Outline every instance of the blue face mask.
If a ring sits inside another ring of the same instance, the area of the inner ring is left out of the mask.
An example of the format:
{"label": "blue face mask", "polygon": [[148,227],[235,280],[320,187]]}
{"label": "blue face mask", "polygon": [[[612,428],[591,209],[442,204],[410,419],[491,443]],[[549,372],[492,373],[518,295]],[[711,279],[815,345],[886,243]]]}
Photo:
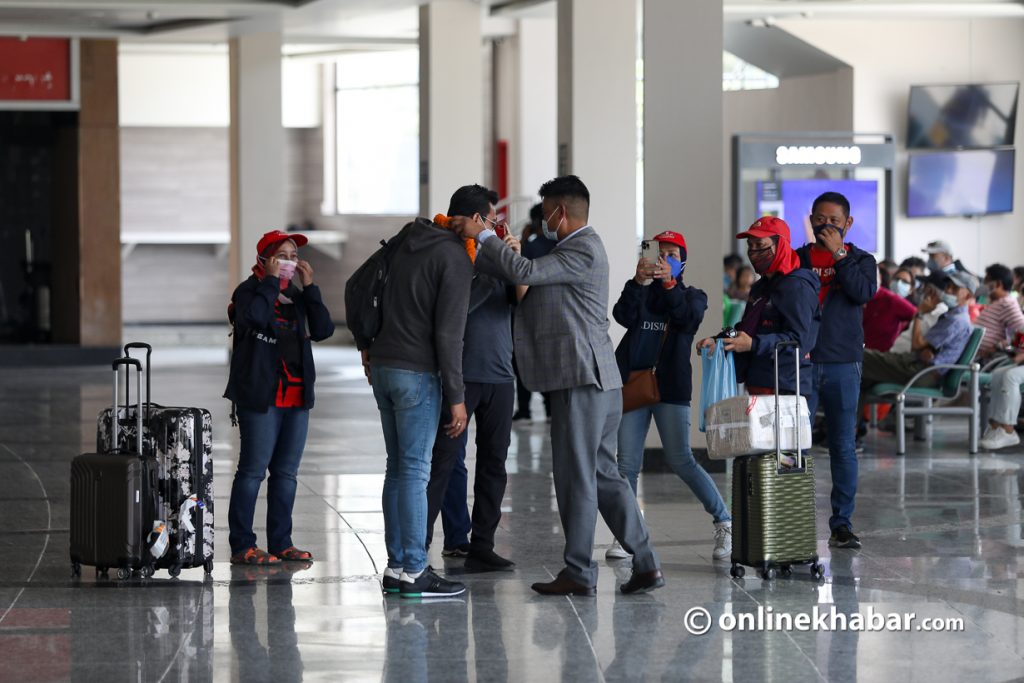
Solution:
{"label": "blue face mask", "polygon": [[900,280],[894,280],[891,285],[890,289],[900,297],[907,297],[911,291],[910,283]]}
{"label": "blue face mask", "polygon": [[958,304],[958,300],[956,295],[944,292],[940,296],[941,300],[945,303],[950,310],[956,308]]}
{"label": "blue face mask", "polygon": [[670,255],[666,257],[666,262],[670,265],[672,278],[677,279],[683,271],[686,262],[681,261]]}

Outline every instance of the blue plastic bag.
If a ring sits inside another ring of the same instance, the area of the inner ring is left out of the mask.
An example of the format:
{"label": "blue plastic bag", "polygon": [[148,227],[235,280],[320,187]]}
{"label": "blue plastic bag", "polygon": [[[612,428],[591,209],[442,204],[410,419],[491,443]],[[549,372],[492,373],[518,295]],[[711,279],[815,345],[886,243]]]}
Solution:
{"label": "blue plastic bag", "polygon": [[718,402],[732,397],[738,394],[737,388],[735,366],[732,352],[724,351],[724,340],[719,339],[715,341],[714,351],[709,356],[709,349],[701,348],[703,379],[701,393],[699,423],[700,432],[705,432],[705,412],[708,407]]}

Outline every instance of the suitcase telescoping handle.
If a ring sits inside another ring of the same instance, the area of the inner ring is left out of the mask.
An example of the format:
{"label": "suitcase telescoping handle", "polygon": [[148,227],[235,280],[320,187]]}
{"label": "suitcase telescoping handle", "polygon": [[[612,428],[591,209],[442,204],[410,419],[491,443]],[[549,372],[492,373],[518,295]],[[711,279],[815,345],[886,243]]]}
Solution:
{"label": "suitcase telescoping handle", "polygon": [[127,376],[133,366],[136,370],[137,422],[136,427],[136,442],[137,454],[142,455],[142,432],[143,428],[141,390],[141,364],[139,360],[130,358],[121,358],[112,362],[113,378],[113,407],[111,412],[112,432],[112,444],[116,453],[119,449],[119,423],[118,419],[119,405],[119,370],[121,366],[126,366],[126,389],[125,406],[128,407],[129,396],[127,392]]}
{"label": "suitcase telescoping handle", "polygon": [[124,345],[123,349],[125,358],[131,358],[130,349],[143,349],[146,351],[145,365],[146,389],[146,398],[145,402],[148,419],[151,408],[151,364],[152,346],[144,342],[131,342]]}
{"label": "suitcase telescoping handle", "polygon": [[774,426],[776,445],[777,466],[780,470],[783,466],[782,462],[781,403],[781,397],[779,374],[779,357],[780,349],[784,347],[792,347],[794,351],[795,379],[796,395],[795,393],[796,414],[794,425],[796,436],[797,469],[803,469],[803,459],[800,440],[801,427],[800,422],[800,349],[798,341],[783,341],[776,344],[774,351],[775,410]]}

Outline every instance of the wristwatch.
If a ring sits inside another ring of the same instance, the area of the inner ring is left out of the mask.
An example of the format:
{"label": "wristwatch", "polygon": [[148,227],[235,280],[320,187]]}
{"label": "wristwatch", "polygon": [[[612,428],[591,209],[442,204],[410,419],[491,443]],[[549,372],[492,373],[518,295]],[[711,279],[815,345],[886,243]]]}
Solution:
{"label": "wristwatch", "polygon": [[836,259],[840,259],[846,256],[848,252],[844,245],[832,253]]}

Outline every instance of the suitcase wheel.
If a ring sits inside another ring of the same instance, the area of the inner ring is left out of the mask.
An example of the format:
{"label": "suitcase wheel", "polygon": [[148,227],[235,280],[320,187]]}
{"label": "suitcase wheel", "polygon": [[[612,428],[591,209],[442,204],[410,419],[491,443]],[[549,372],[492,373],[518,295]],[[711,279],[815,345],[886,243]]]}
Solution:
{"label": "suitcase wheel", "polygon": [[213,559],[211,558],[204,561],[203,567],[206,574],[211,574],[213,570],[214,564]]}
{"label": "suitcase wheel", "polygon": [[81,576],[81,567],[80,563],[76,562],[71,562],[71,571],[72,577],[76,577],[76,578]]}
{"label": "suitcase wheel", "polygon": [[116,574],[118,579],[123,580],[130,578],[131,574],[131,570],[126,567],[119,567]]}
{"label": "suitcase wheel", "polygon": [[168,567],[168,572],[171,577],[176,577],[180,574],[181,570],[181,566],[176,564]]}
{"label": "suitcase wheel", "polygon": [[780,570],[780,575],[787,578],[792,575],[792,568],[788,565],[783,565]]}
{"label": "suitcase wheel", "polygon": [[148,579],[152,577],[155,571],[154,565],[150,564],[142,567],[140,571],[142,578]]}
{"label": "suitcase wheel", "polygon": [[824,578],[824,567],[817,563],[811,563],[810,568],[811,576],[816,579],[820,580]]}
{"label": "suitcase wheel", "polygon": [[773,567],[767,567],[762,570],[761,575],[762,579],[767,581],[771,581],[775,579],[777,575],[777,570]]}
{"label": "suitcase wheel", "polygon": [[740,579],[744,578],[745,570],[742,565],[735,564],[731,567],[730,574],[733,578]]}

